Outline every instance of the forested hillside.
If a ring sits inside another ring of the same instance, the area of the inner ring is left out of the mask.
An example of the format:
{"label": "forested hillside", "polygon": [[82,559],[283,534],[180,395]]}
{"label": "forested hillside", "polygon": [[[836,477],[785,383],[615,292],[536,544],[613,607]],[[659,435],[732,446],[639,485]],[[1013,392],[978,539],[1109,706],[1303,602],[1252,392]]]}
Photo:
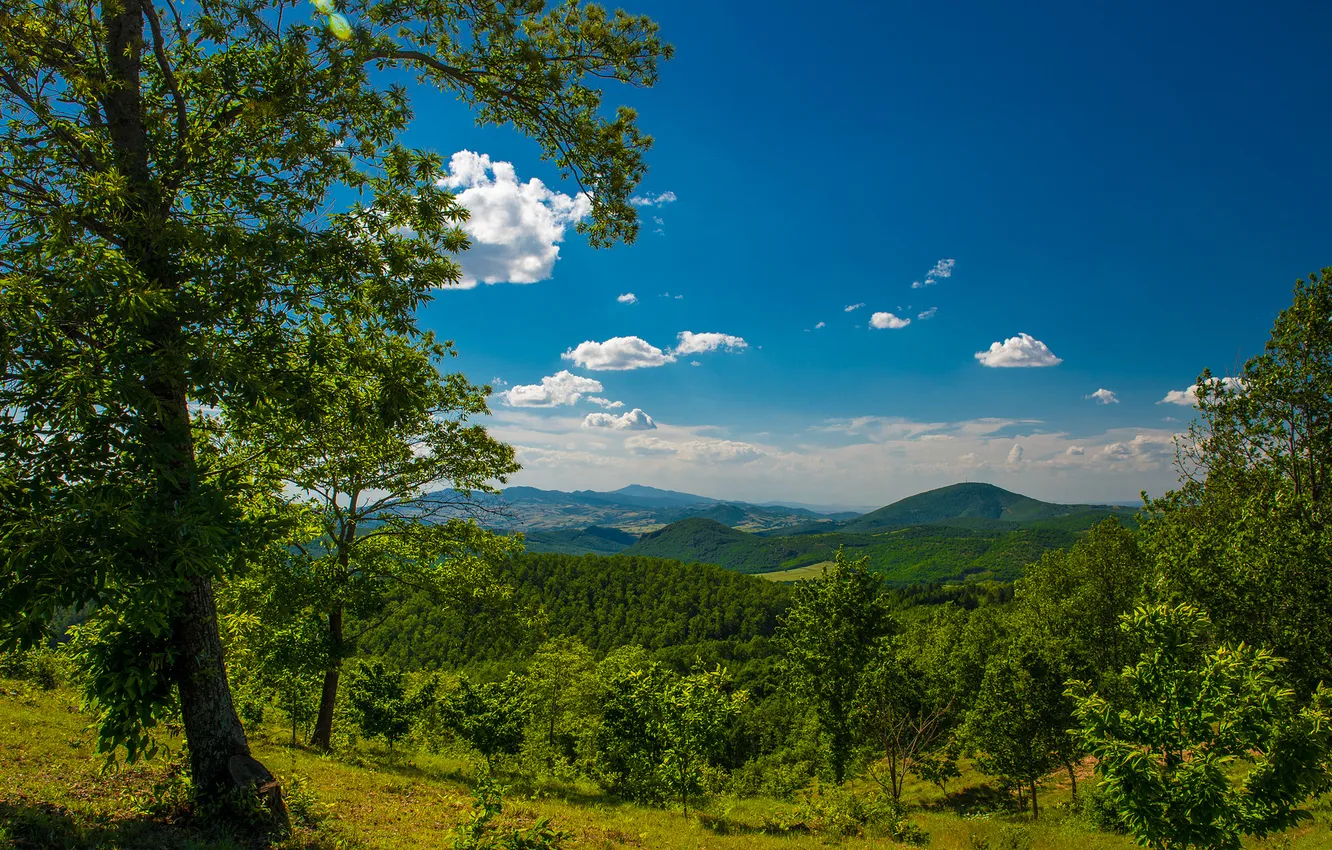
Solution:
{"label": "forested hillside", "polygon": [[638,539],[638,535],[615,528],[596,526],[580,529],[561,529],[545,531],[532,531],[525,533],[525,549],[530,552],[548,552],[566,554],[613,554],[624,550]]}
{"label": "forested hillside", "polygon": [[909,526],[947,524],[960,520],[995,520],[1018,523],[1052,519],[1093,510],[1101,515],[1132,516],[1133,509],[1104,506],[1054,504],[1040,501],[986,483],[973,482],[957,484],[917,494],[843,523],[838,530],[854,533],[871,533]]}
{"label": "forested hillside", "polygon": [[[462,668],[475,663],[519,659],[545,636],[573,636],[598,654],[626,645],[639,645],[687,670],[697,657],[712,664],[771,652],[765,644],[790,601],[790,588],[706,564],[689,564],[658,558],[621,555],[608,557],[529,553],[515,558],[500,569],[498,577],[513,589],[512,606],[520,615],[496,629],[490,611],[478,616],[442,607],[425,594],[406,597],[394,608],[392,628],[375,631],[362,649],[408,669]],[[521,623],[521,615],[541,615],[534,623]]]}
{"label": "forested hillside", "polygon": [[749,534],[705,519],[687,519],[646,534],[624,551],[628,554],[716,564],[742,573],[765,573],[797,569],[830,560],[840,546],[859,557],[868,557],[871,568],[890,586],[971,579],[1013,580],[1021,576],[1023,567],[1048,550],[1071,546],[1084,532],[1114,512],[1089,510],[1043,519],[1019,521],[964,515],[947,524],[906,526],[873,534],[848,532],[816,533],[804,528],[798,534]]}

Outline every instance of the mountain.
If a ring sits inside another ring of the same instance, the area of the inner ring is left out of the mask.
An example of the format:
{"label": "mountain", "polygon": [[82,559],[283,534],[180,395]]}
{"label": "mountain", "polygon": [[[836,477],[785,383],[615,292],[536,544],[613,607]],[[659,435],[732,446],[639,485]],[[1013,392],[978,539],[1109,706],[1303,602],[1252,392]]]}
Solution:
{"label": "mountain", "polygon": [[767,574],[771,578],[783,579],[782,572],[791,571],[792,578],[808,577],[819,563],[831,560],[840,546],[853,557],[868,557],[872,568],[891,585],[956,581],[969,578],[1014,579],[1045,551],[1071,546],[1087,529],[1113,515],[1126,524],[1133,524],[1132,511],[1114,506],[1061,505],[1046,503],[985,484],[962,484],[914,496],[845,523],[804,524],[751,534],[699,516],[682,520],[642,536],[622,554],[715,564],[739,572]]}
{"label": "mountain", "polygon": [[574,491],[571,495],[591,498],[612,503],[653,508],[675,508],[715,504],[721,501],[713,498],[640,485],[629,485],[614,491],[605,492],[587,491]]}
{"label": "mountain", "polygon": [[949,524],[971,520],[995,520],[1005,523],[1024,523],[1098,510],[1123,516],[1132,516],[1133,510],[1116,506],[1065,505],[1043,502],[986,483],[962,483],[948,486],[912,496],[843,523],[838,530],[850,533],[871,533],[918,525]]}
{"label": "mountain", "polygon": [[[478,495],[474,501],[488,510],[482,521],[497,531],[526,533],[533,551],[609,554],[632,543],[637,535],[689,517],[704,517],[747,531],[769,531],[799,525],[817,528],[859,515],[842,513],[833,518],[803,507],[728,502],[705,496],[632,484],[614,491],[579,490],[568,492],[519,486],[506,488],[500,495]],[[629,539],[622,543],[601,533],[608,529],[629,533]],[[602,531],[587,534],[594,527]]]}

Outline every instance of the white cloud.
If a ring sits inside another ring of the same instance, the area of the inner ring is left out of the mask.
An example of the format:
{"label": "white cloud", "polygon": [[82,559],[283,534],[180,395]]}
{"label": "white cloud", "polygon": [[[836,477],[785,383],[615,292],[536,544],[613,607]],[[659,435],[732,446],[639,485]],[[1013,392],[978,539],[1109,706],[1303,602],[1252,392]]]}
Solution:
{"label": "white cloud", "polygon": [[608,428],[616,430],[629,430],[634,431],[655,430],[657,426],[652,418],[639,408],[635,408],[618,416],[604,412],[588,414],[585,418],[583,424],[583,428]]}
{"label": "white cloud", "polygon": [[615,409],[622,408],[625,404],[621,401],[614,401],[604,398],[593,396],[589,396],[584,400],[608,409]]}
{"label": "white cloud", "polygon": [[827,322],[821,321],[814,325],[815,329],[821,329],[825,327]]}
{"label": "white cloud", "polygon": [[620,371],[661,366],[674,361],[674,356],[666,353],[637,336],[614,337],[603,342],[585,341],[561,355],[563,359],[572,361],[576,366],[596,371]]}
{"label": "white cloud", "polygon": [[1003,342],[994,342],[987,351],[978,352],[973,356],[985,367],[1045,367],[1057,365],[1062,362],[1044,343],[1025,333],[1021,333],[1017,336],[1007,339]]}
{"label": "white cloud", "polygon": [[696,367],[703,365],[700,361],[694,360],[695,361],[691,361],[689,365]]}
{"label": "white cloud", "polygon": [[677,345],[673,348],[665,351],[636,336],[615,337],[603,342],[585,341],[561,355],[563,359],[570,360],[577,366],[595,371],[620,371],[661,366],[675,362],[682,356],[706,353],[718,350],[737,351],[747,348],[749,344],[741,337],[722,333],[682,331],[677,336]]}
{"label": "white cloud", "polygon": [[490,383],[492,387],[508,386],[508,382],[503,379],[499,377],[493,377]]}
{"label": "white cloud", "polygon": [[850,312],[860,308],[864,306],[864,302],[858,302],[860,303],[851,304],[844,307],[844,312]]}
{"label": "white cloud", "polygon": [[630,292],[617,296],[617,302],[625,304],[632,304],[637,303],[638,300],[634,293]]}
{"label": "white cloud", "polygon": [[[595,468],[613,466],[615,459],[594,452],[573,451],[521,445],[514,445],[518,461],[525,470],[545,468],[563,470],[573,467]],[[567,476],[568,472],[560,472],[556,475]]]}
{"label": "white cloud", "polygon": [[[1199,384],[1195,384],[1183,390],[1177,390],[1169,391],[1166,395],[1158,404],[1166,403],[1190,406],[1197,406]],[[1211,379],[1212,384],[1219,382],[1222,388],[1226,390],[1237,390],[1243,388],[1243,383],[1239,378],[1225,377]]]}
{"label": "white cloud", "polygon": [[681,456],[687,459],[712,462],[737,462],[744,463],[764,457],[765,453],[760,449],[748,443],[721,439],[704,439],[684,442],[679,447]]}
{"label": "white cloud", "polygon": [[[673,425],[656,422],[656,430],[618,430],[613,427],[583,427],[585,411],[572,416],[502,406],[490,428],[497,438],[519,448],[523,468],[513,483],[557,489],[614,489],[635,482],[729,499],[753,501],[788,498],[873,506],[963,480],[988,482],[1042,500],[1073,504],[1130,498],[1142,489],[1156,494],[1177,486],[1173,441],[1179,428],[1119,428],[1076,434],[1061,432],[1040,421],[1005,419],[918,421],[869,416],[818,423],[794,432],[733,432],[715,425]],[[1016,445],[1022,449],[1019,463],[1007,462]]]}
{"label": "white cloud", "polygon": [[649,193],[644,195],[631,197],[630,203],[637,206],[655,206],[659,207],[665,204],[671,203],[677,200],[677,195],[672,191],[667,191],[654,196]]}
{"label": "white cloud", "polygon": [[593,379],[575,375],[565,369],[553,376],[543,377],[540,384],[530,385],[518,385],[498,394],[505,404],[515,407],[550,407],[575,404],[585,393],[602,392],[604,388],[600,382]]}
{"label": "white cloud", "polygon": [[697,354],[711,352],[723,347],[728,351],[742,350],[748,347],[748,343],[742,338],[738,336],[712,332],[696,333],[689,331],[682,331],[677,336],[677,343],[671,352],[672,356]]}
{"label": "white cloud", "polygon": [[1006,463],[1011,466],[1015,466],[1021,463],[1023,458],[1024,452],[1023,447],[1015,443],[1011,448],[1007,456]]}
{"label": "white cloud", "polygon": [[955,266],[955,259],[948,258],[939,260],[931,270],[927,274],[927,279],[943,279],[950,278]]}
{"label": "white cloud", "polygon": [[656,437],[637,435],[626,439],[624,443],[625,448],[632,454],[640,456],[654,456],[675,455],[678,451],[676,446],[665,440]]}
{"label": "white cloud", "polygon": [[933,318],[937,312],[938,307],[932,307],[919,313],[916,319],[923,320],[927,320]]}
{"label": "white cloud", "polygon": [[465,150],[452,154],[448,175],[440,181],[441,185],[458,193],[457,201],[471,213],[463,227],[473,244],[460,258],[463,272],[460,287],[471,288],[479,283],[534,283],[551,277],[566,230],[589,214],[592,204],[586,195],[571,196],[551,190],[536,178],[520,184],[512,163],[492,160],[487,155]]}
{"label": "white cloud", "polygon": [[1106,405],[1119,403],[1119,400],[1114,392],[1108,389],[1102,388],[1086,396],[1087,399],[1095,399],[1098,404]]}
{"label": "white cloud", "polygon": [[923,282],[919,281],[912,282],[912,289],[919,289],[923,287],[933,285],[939,280],[949,278],[954,270],[955,264],[955,260],[950,258],[939,260],[932,269],[927,272]]}
{"label": "white cloud", "polygon": [[872,328],[881,329],[899,329],[905,327],[911,323],[911,319],[903,319],[890,312],[874,312],[869,323]]}

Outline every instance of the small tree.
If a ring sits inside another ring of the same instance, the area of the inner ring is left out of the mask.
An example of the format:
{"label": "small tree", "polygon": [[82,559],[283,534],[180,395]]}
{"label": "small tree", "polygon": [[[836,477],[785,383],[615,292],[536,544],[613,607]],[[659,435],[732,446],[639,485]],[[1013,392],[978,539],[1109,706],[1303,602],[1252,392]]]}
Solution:
{"label": "small tree", "polygon": [[532,729],[528,744],[538,750],[548,769],[554,769],[556,759],[572,760],[576,757],[578,740],[588,731],[589,720],[595,712],[596,693],[594,676],[595,660],[590,650],[575,637],[557,637],[544,642],[534,654],[527,675],[530,696]]}
{"label": "small tree", "polygon": [[704,766],[715,763],[724,747],[727,729],[748,697],[745,692],[726,693],[727,675],[721,670],[677,677],[655,662],[638,667],[628,666],[643,659],[642,651],[609,657],[603,664],[601,722],[596,734],[598,778],[614,793],[643,802],[658,804],[668,799],[678,799],[687,814],[688,798],[703,789]]}
{"label": "small tree", "polygon": [[[1122,674],[1130,704],[1120,707],[1081,682],[1070,685],[1082,739],[1097,758],[1102,787],[1124,824],[1142,845],[1165,850],[1238,850],[1243,835],[1266,836],[1309,816],[1296,808],[1311,795],[1329,788],[1328,756],[1332,746],[1332,695],[1319,685],[1307,707],[1295,708],[1293,691],[1281,685],[1277,670],[1282,660],[1244,645],[1205,649],[1210,622],[1198,608],[1185,604],[1142,607],[1123,618],[1122,629],[1142,642],[1143,650],[1138,662]],[[1235,768],[1246,763],[1252,766],[1242,773]]]}
{"label": "small tree", "polygon": [[517,468],[512,448],[493,439],[476,420],[487,413],[488,387],[475,387],[460,374],[442,375],[438,370],[455,351],[450,343],[436,344],[428,333],[417,341],[359,335],[354,329],[343,329],[321,344],[329,373],[320,377],[318,393],[326,401],[298,420],[280,411],[248,410],[226,417],[231,435],[224,445],[227,456],[253,464],[274,495],[252,501],[258,513],[286,519],[286,534],[272,543],[277,552],[243,562],[229,591],[246,611],[257,611],[270,627],[280,627],[286,618],[265,601],[274,586],[303,601],[302,617],[318,625],[323,634],[323,684],[311,744],[326,749],[330,744],[342,662],[354,652],[358,640],[387,620],[393,594],[415,589],[429,592],[436,604],[466,609],[484,601],[502,600],[508,590],[493,577],[493,565],[521,551],[521,541],[489,532],[469,518],[496,509],[472,495],[492,493]]}
{"label": "small tree", "polygon": [[829,745],[829,755],[835,781],[842,782],[856,740],[852,714],[862,674],[872,652],[873,642],[886,628],[886,620],[878,600],[882,584],[868,569],[868,558],[852,561],[840,547],[831,566],[825,565],[821,578],[797,585],[792,606],[779,625],[778,639],[789,684],[797,694],[812,702]]}
{"label": "small tree", "polygon": [[596,773],[599,780],[612,793],[642,802],[659,803],[663,798],[659,771],[666,758],[664,705],[659,696],[665,689],[669,673],[659,665],[652,662],[641,668],[629,669],[607,658],[614,666],[606,674],[602,688],[600,725],[596,733]]}
{"label": "small tree", "polygon": [[[944,777],[947,772],[946,761],[939,751],[947,745],[952,703],[943,690],[933,687],[911,653],[899,652],[897,642],[884,639],[863,674],[856,703],[855,716],[874,759],[869,766],[870,776],[889,793],[895,803],[900,803],[903,785],[908,772],[922,776],[922,771],[936,778]],[[887,769],[886,783],[874,763],[879,762]]]}
{"label": "small tree", "polygon": [[1039,817],[1037,782],[1058,765],[1071,762],[1077,743],[1067,731],[1072,724],[1071,702],[1064,694],[1065,669],[1048,647],[1038,647],[1022,642],[1010,647],[990,660],[976,701],[967,719],[967,737],[979,750],[977,762],[983,771],[1006,778],[1029,791],[1033,820]]}
{"label": "small tree", "polygon": [[388,669],[381,661],[376,660],[359,666],[348,690],[349,704],[353,721],[366,738],[381,738],[387,742],[391,750],[396,742],[406,736],[411,728],[413,718],[420,708],[419,700],[408,699],[405,677],[400,671]]}
{"label": "small tree", "polygon": [[522,678],[511,673],[504,681],[475,685],[465,676],[460,678],[458,690],[447,698],[445,715],[447,724],[486,759],[488,773],[493,773],[494,759],[500,755],[515,755],[521,750],[525,735],[525,727],[529,714],[528,683]]}
{"label": "small tree", "polygon": [[663,707],[661,728],[663,756],[660,775],[666,788],[681,804],[683,813],[687,815],[689,796],[703,791],[703,767],[715,761],[724,743],[727,727],[738,714],[746,699],[744,691],[731,694],[725,692],[727,677],[721,669],[711,672],[701,672],[667,683],[659,697]]}

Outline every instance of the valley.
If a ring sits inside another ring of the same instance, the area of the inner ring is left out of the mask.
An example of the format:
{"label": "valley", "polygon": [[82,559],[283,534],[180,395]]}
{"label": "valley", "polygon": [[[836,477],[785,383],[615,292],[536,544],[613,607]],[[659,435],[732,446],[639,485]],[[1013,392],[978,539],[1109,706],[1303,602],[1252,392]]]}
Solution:
{"label": "valley", "polygon": [[525,533],[527,551],[565,554],[632,555],[713,564],[738,572],[789,580],[816,575],[815,565],[831,560],[840,546],[857,557],[869,557],[871,567],[890,585],[981,580],[1011,581],[1020,576],[1024,566],[1049,550],[1070,546],[1085,531],[1111,515],[1131,526],[1136,509],[1122,505],[1062,504],[1043,502],[985,483],[961,483],[912,496],[872,511],[821,514],[807,508],[727,502],[686,493],[634,486],[611,492],[575,491],[570,493],[511,487],[501,494],[503,518],[495,530]]}

